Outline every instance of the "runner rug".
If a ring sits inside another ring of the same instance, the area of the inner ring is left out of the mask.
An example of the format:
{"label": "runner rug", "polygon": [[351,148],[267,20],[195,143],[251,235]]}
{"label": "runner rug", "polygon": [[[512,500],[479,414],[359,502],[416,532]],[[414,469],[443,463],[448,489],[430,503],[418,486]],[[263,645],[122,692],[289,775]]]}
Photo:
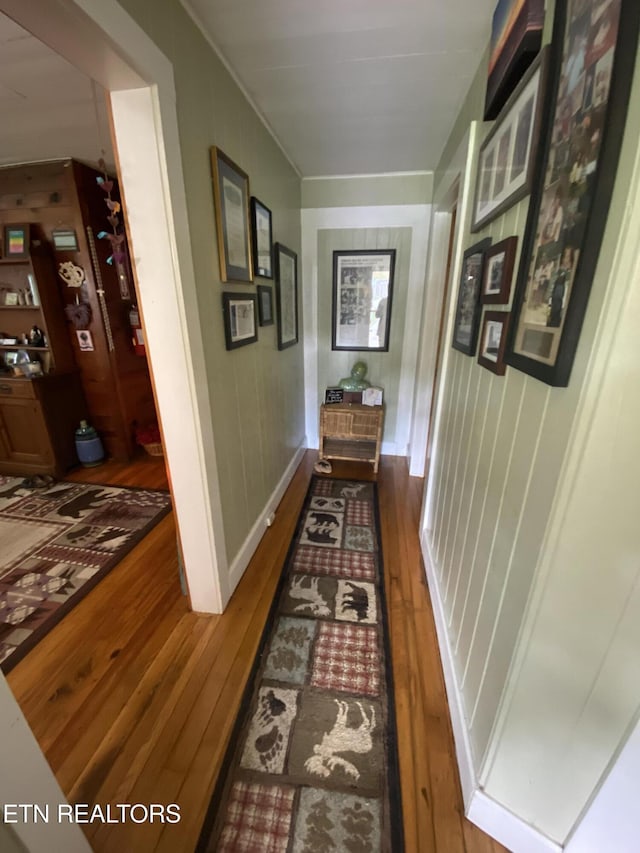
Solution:
{"label": "runner rug", "polygon": [[62,482],[45,489],[24,488],[22,478],[0,477],[0,665],[5,674],[112,568],[120,561],[169,510],[171,505],[168,492]]}
{"label": "runner rug", "polygon": [[258,652],[197,850],[236,853],[322,853],[326,851],[399,853],[403,848],[395,721],[376,489],[375,483],[313,477]]}

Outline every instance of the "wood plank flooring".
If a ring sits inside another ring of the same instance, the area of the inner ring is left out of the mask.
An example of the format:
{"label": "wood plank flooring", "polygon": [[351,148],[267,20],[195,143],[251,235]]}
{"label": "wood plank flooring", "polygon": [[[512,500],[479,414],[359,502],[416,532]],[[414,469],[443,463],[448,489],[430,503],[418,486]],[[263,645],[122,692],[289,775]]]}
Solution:
{"label": "wood plank flooring", "polygon": [[[92,824],[84,827],[95,853],[191,852],[194,848],[244,687],[317,455],[309,450],[305,456],[224,616],[192,614],[180,590],[173,514],[168,515],[9,675],[8,681],[69,801],[85,803],[179,803],[180,824]],[[390,614],[405,833],[407,853],[505,853],[503,848],[464,819],[449,716],[430,600],[424,577],[417,532],[423,481],[409,476],[404,458],[382,457],[378,476],[383,547]],[[144,458],[129,466],[112,463],[75,473],[74,480],[156,488],[167,487],[163,460]],[[335,476],[372,478],[370,465],[335,463]]]}

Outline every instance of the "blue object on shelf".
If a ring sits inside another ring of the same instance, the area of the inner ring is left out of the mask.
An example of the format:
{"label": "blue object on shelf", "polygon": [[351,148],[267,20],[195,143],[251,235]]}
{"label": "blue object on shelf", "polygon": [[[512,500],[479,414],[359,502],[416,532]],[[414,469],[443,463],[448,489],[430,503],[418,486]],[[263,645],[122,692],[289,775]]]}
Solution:
{"label": "blue object on shelf", "polygon": [[80,425],[75,432],[75,442],[78,459],[84,467],[94,467],[101,464],[104,460],[105,456],[104,449],[100,438],[94,428],[88,424],[86,420],[81,420]]}

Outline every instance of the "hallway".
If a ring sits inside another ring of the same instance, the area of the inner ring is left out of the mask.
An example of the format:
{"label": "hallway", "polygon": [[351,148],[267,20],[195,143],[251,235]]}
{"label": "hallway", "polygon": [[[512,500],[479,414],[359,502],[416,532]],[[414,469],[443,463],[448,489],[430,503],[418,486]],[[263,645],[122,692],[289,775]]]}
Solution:
{"label": "hallway", "polygon": [[[177,825],[93,824],[84,828],[96,853],[111,851],[191,851],[195,845],[245,682],[317,455],[308,450],[224,616],[204,616],[189,612],[179,587],[173,517],[169,515],[9,675],[8,681],[69,801],[85,803],[179,803],[182,821]],[[464,819],[445,692],[429,596],[424,579],[417,532],[424,481],[408,476],[404,458],[383,457],[378,477],[384,557],[389,598],[406,846],[407,853],[498,853],[505,850]],[[128,468],[114,464],[77,474],[79,479],[158,488],[166,484],[162,462],[145,458]],[[370,477],[368,467],[343,464],[333,469],[338,476]]]}

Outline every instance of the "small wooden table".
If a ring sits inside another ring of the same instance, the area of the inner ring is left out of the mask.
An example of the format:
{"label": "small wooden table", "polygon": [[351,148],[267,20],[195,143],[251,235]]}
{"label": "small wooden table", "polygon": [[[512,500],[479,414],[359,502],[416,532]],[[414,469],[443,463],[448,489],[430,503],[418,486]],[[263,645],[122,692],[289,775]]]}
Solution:
{"label": "small wooden table", "polygon": [[371,462],[374,467],[374,473],[378,472],[384,417],[384,406],[367,406],[355,403],[348,404],[322,404],[320,410],[319,459],[336,459]]}

